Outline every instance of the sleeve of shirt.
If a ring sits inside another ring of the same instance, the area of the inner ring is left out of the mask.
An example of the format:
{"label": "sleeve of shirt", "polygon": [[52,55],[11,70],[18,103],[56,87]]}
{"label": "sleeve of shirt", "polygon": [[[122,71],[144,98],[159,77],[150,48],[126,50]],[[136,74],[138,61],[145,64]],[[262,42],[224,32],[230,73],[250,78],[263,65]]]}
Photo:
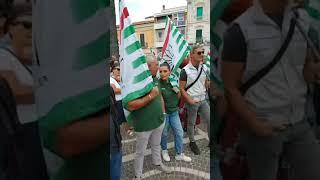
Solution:
{"label": "sleeve of shirt", "polygon": [[222,54],[222,59],[223,61],[234,62],[245,62],[247,57],[247,47],[244,36],[238,24],[234,24],[225,32],[223,40],[224,42]]}
{"label": "sleeve of shirt", "polygon": [[185,69],[182,69],[180,75],[180,79],[179,80],[183,81],[187,81],[187,75]]}

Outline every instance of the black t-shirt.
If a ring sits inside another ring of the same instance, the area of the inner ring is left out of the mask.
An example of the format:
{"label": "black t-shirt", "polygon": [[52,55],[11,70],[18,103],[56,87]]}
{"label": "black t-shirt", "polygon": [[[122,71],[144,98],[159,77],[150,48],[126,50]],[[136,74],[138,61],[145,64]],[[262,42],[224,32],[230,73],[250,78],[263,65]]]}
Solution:
{"label": "black t-shirt", "polygon": [[[239,25],[238,24],[234,24],[225,32],[224,37],[224,45],[222,53],[222,61],[239,62],[245,62],[247,57],[247,47],[244,35],[243,34]],[[283,20],[283,15],[267,15],[281,28]]]}
{"label": "black t-shirt", "polygon": [[[182,69],[180,73],[180,77],[179,80],[183,81],[187,81],[187,75],[185,69]],[[195,66],[196,69],[200,68],[198,67],[200,66]]]}

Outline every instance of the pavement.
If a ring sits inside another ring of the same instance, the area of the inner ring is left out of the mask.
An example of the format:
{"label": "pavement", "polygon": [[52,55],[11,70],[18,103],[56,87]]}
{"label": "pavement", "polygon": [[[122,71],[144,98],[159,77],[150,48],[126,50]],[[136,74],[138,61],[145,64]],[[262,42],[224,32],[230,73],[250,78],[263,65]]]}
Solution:
{"label": "pavement", "polygon": [[[184,133],[184,153],[192,158],[191,162],[176,161],[174,158],[175,154],[173,136],[172,130],[169,131],[168,140],[168,152],[172,161],[168,162],[162,161],[166,166],[170,167],[173,172],[170,174],[166,174],[158,170],[154,169],[151,160],[151,152],[150,145],[147,146],[147,150],[145,154],[143,174],[143,179],[148,180],[210,180],[210,150],[208,146],[209,140],[208,140],[206,124],[203,123],[196,127],[195,137],[196,141],[201,153],[200,155],[194,155],[191,151],[189,145],[189,140],[186,133]],[[132,180],[134,177],[134,170],[135,144],[136,143],[135,136],[129,137],[122,129],[123,142],[122,140],[123,148],[122,180]]]}

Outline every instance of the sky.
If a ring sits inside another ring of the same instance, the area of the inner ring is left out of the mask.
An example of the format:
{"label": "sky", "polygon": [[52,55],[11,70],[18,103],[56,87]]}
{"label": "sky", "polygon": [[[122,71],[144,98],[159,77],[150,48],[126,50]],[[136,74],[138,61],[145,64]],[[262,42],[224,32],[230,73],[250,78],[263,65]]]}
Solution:
{"label": "sky", "polygon": [[[132,22],[142,21],[145,20],[145,17],[151,16],[156,13],[160,13],[162,9],[162,5],[165,5],[165,9],[170,8],[181,6],[187,6],[187,0],[125,0],[125,3],[128,9],[130,17]],[[119,23],[119,0],[115,0],[116,18],[117,26]]]}

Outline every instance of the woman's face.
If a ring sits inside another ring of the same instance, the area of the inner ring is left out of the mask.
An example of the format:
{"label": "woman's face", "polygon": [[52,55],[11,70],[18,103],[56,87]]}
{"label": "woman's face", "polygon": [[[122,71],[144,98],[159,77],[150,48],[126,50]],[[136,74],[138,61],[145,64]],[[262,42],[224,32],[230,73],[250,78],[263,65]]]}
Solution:
{"label": "woman's face", "polygon": [[115,76],[120,76],[120,68],[119,67],[115,67],[115,69],[114,67],[112,71],[114,76],[117,77]]}
{"label": "woman's face", "polygon": [[170,71],[168,67],[166,66],[161,66],[159,69],[160,76],[162,80],[168,80],[170,73]]}
{"label": "woman's face", "polygon": [[19,55],[24,58],[32,58],[32,17],[30,16],[19,16],[12,22],[9,28],[9,31],[12,37],[12,39],[14,43],[19,45],[18,53],[22,53]]}

